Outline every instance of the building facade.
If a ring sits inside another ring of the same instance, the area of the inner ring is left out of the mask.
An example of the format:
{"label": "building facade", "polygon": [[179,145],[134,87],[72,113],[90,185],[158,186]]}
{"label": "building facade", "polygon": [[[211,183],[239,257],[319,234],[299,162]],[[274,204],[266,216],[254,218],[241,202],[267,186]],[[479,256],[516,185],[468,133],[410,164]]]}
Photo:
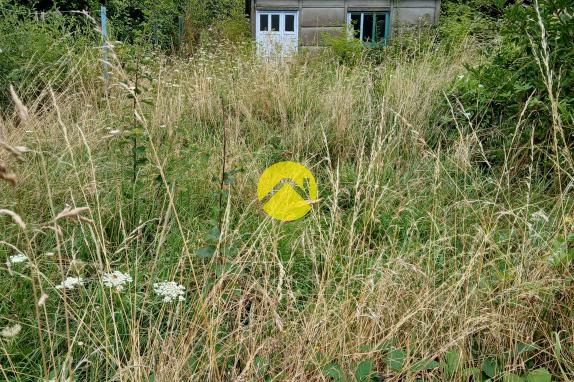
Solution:
{"label": "building facade", "polygon": [[257,42],[259,54],[264,56],[274,54],[287,55],[295,51],[300,47],[317,47],[322,46],[325,34],[336,35],[347,28],[366,45],[375,45],[383,43],[393,35],[402,25],[413,25],[421,23],[436,23],[438,20],[441,0],[249,0],[252,32]]}

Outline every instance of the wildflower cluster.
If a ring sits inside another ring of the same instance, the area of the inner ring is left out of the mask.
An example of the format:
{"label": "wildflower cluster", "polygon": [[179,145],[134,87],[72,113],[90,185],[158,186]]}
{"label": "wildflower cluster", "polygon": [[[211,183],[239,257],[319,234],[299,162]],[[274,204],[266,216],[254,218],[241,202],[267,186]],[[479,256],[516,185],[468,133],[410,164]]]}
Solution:
{"label": "wildflower cluster", "polygon": [[133,280],[131,276],[123,273],[119,271],[115,271],[111,273],[105,273],[102,278],[102,281],[105,286],[110,288],[114,288],[118,291],[122,291],[125,285],[131,283]]}
{"label": "wildflower cluster", "polygon": [[184,301],[185,299],[184,294],[185,296],[185,287],[176,283],[177,282],[170,281],[168,282],[164,282],[156,283],[153,285],[155,293],[161,297],[163,297],[163,302],[170,302],[175,300]]}
{"label": "wildflower cluster", "polygon": [[4,337],[5,338],[12,338],[18,335],[20,332],[22,328],[20,324],[14,324],[16,325],[4,327],[0,332],[0,336]]}
{"label": "wildflower cluster", "polygon": [[82,277],[67,277],[62,283],[56,286],[56,289],[68,289],[70,290],[75,289],[76,286],[81,286],[85,283]]}
{"label": "wildflower cluster", "polygon": [[7,266],[9,267],[14,264],[21,263],[28,261],[28,257],[27,256],[22,254],[20,254],[16,255],[10,256],[6,263]]}

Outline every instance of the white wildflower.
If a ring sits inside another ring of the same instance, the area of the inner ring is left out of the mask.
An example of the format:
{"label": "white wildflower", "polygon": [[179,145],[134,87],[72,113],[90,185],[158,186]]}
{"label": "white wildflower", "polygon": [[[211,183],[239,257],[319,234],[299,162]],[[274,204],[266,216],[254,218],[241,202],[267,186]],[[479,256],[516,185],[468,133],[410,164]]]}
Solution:
{"label": "white wildflower", "polygon": [[28,261],[28,257],[26,255],[22,254],[18,254],[16,255],[10,256],[6,264],[9,267],[14,264],[23,263],[27,261]]}
{"label": "white wildflower", "polygon": [[115,271],[111,273],[105,273],[102,278],[103,284],[107,287],[114,288],[118,291],[122,291],[125,285],[132,282],[133,280],[131,276],[123,273],[119,271]]}
{"label": "white wildflower", "polygon": [[12,338],[18,335],[20,332],[22,328],[20,324],[14,324],[16,325],[4,327],[0,333],[1,336],[7,338]]}
{"label": "white wildflower", "polygon": [[540,210],[532,214],[531,219],[536,222],[541,222],[543,221],[547,223],[549,220],[548,216],[545,214],[543,210]]}
{"label": "white wildflower", "polygon": [[465,76],[462,74],[461,74],[457,76],[458,80],[460,80],[464,79]]}
{"label": "white wildflower", "polygon": [[62,283],[56,286],[56,289],[67,289],[71,290],[75,288],[77,286],[81,286],[85,283],[82,277],[67,277]]}
{"label": "white wildflower", "polygon": [[171,302],[177,299],[181,301],[185,300],[185,286],[180,285],[173,281],[166,282],[154,283],[153,287],[156,294],[163,298],[163,302]]}
{"label": "white wildflower", "polygon": [[482,89],[483,87],[484,89],[484,85],[483,84],[479,84],[478,87]]}

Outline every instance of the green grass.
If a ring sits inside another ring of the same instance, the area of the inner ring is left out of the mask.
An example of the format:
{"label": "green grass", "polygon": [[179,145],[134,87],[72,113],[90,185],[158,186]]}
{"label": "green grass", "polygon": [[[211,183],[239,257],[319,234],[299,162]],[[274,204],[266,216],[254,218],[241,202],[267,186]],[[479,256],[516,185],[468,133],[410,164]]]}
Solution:
{"label": "green grass", "polygon": [[[446,110],[444,96],[465,64],[479,59],[471,42],[457,50],[426,48],[409,58],[395,53],[377,67],[365,61],[349,68],[327,55],[302,57],[285,64],[259,63],[243,50],[223,47],[180,61],[157,56],[142,60],[138,95],[120,84],[134,85],[135,72],[121,70],[116,56],[107,100],[97,80],[83,76],[100,62],[79,59],[63,91],[28,102],[29,120],[5,114],[2,131],[6,144],[30,148],[21,162],[2,151],[0,158],[19,177],[16,187],[1,182],[0,207],[16,212],[28,226],[21,230],[7,215],[0,218],[0,260],[22,252],[31,260],[0,269],[0,327],[22,325],[20,334],[0,340],[0,376],[11,381],[34,381],[58,375],[82,381],[153,381],[204,380],[283,381],[467,380],[474,373],[478,379],[509,380],[513,374],[529,381],[545,381],[544,367],[559,381],[573,376],[571,265],[572,196],[557,192],[544,174],[538,174],[534,163],[526,165],[532,175],[514,179],[501,169],[485,169],[473,124],[459,119],[458,138],[447,142],[435,119]],[[304,163],[317,177],[321,201],[306,218],[286,225],[266,218],[256,203],[257,178],[267,166],[282,159]],[[173,280],[186,287],[186,301],[165,303],[154,292],[153,283]],[[134,280],[121,293],[102,285],[102,275],[115,269],[130,274]],[[224,128],[227,146],[225,160],[228,171],[242,169],[225,189],[222,210],[219,205]],[[67,276],[82,276],[86,284],[69,291],[54,288]],[[77,217],[54,220],[67,205],[90,208]],[[133,182],[132,134],[138,135],[137,178]],[[202,259],[195,251],[209,244],[217,247],[212,257]],[[221,237],[208,234],[223,216]],[[42,293],[49,295],[44,304],[37,304]],[[137,121],[131,96],[136,98]]]}

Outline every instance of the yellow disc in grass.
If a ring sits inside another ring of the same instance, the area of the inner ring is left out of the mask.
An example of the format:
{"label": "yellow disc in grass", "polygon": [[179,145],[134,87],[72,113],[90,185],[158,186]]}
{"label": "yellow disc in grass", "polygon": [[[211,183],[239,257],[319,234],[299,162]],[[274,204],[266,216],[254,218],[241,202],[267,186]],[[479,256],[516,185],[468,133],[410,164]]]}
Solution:
{"label": "yellow disc in grass", "polygon": [[258,199],[263,205],[263,209],[266,214],[275,219],[286,222],[296,220],[305,216],[311,209],[311,205],[316,201],[318,194],[316,181],[312,173],[304,166],[298,163],[286,161],[276,163],[267,168],[262,174],[258,182],[257,193]]}

